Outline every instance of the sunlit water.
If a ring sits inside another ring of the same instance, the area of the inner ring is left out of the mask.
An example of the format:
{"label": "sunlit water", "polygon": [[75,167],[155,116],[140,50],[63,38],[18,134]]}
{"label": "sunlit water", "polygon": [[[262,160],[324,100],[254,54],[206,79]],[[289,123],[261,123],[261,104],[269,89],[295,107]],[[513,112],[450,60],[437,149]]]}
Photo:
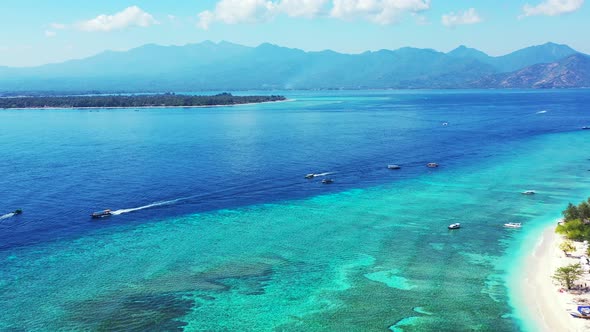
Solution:
{"label": "sunlit water", "polygon": [[[89,110],[0,110],[0,218],[0,330],[155,330],[402,331],[449,330],[515,331],[534,327],[519,308],[512,308],[514,285],[506,281],[524,253],[511,251],[527,234],[553,222],[568,201],[578,202],[590,194],[590,132],[579,129],[590,122],[590,90],[549,91],[283,92],[292,102],[209,109]],[[93,222],[90,212],[110,207],[116,215]],[[522,230],[503,229],[504,222],[522,222]],[[453,221],[462,223],[461,230],[446,230]],[[332,173],[307,180],[305,173]],[[402,170],[387,170],[387,164],[401,164]],[[320,184],[323,177],[335,179],[333,185]],[[439,162],[440,168],[428,169],[427,162]],[[534,197],[520,194],[523,190],[536,190]],[[6,217],[18,207],[24,214]]]}

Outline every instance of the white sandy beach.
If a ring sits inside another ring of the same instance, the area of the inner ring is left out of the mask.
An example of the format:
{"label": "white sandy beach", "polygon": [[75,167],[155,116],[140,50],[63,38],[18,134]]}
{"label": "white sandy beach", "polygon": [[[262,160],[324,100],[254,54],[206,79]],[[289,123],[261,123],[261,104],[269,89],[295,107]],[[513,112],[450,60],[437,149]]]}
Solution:
{"label": "white sandy beach", "polygon": [[[568,314],[568,310],[575,310],[578,303],[583,305],[582,301],[590,301],[590,293],[582,294],[574,294],[560,291],[561,286],[557,285],[552,278],[555,270],[559,267],[580,262],[578,257],[582,254],[581,244],[575,243],[579,251],[568,257],[557,247],[563,238],[554,232],[556,226],[550,226],[545,230],[533,249],[532,254],[527,258],[523,267],[524,271],[521,286],[522,303],[529,308],[529,315],[538,322],[538,327],[545,331],[590,331],[590,321],[572,317]],[[590,283],[587,279],[589,275],[585,274],[579,282],[581,284]]]}

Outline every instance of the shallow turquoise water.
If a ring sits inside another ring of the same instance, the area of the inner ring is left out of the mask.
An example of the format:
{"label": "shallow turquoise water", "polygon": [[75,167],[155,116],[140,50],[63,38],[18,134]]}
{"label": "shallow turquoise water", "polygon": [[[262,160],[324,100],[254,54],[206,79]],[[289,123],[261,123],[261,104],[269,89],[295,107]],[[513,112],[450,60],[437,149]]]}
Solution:
{"label": "shallow turquoise water", "polygon": [[[448,160],[439,169],[416,171],[410,176],[385,181],[363,182],[363,186],[348,185],[298,198],[276,197],[260,202],[167,217],[155,214],[146,222],[114,218],[108,221],[116,226],[92,229],[0,250],[0,330],[117,330],[274,331],[425,331],[515,331],[535,328],[522,312],[511,307],[513,293],[506,278],[517,267],[518,257],[513,251],[519,242],[551,223],[569,201],[576,202],[590,195],[590,133],[578,130],[553,133],[532,131],[509,140],[499,131],[487,142],[481,133],[467,131],[461,138],[440,135],[453,144],[434,145],[434,150],[463,144],[457,140],[478,136],[479,146],[439,153]],[[351,181],[368,176],[365,168],[361,176],[348,169],[338,180]],[[501,225],[506,222],[523,222],[521,230],[506,230]],[[461,221],[463,229],[448,231],[447,224]],[[539,193],[531,197],[519,194],[531,188]],[[418,118],[405,123],[411,130]],[[257,188],[264,194],[266,183]],[[316,99],[302,101],[314,105]],[[336,148],[346,151],[346,143]],[[314,111],[314,116],[327,116]]]}
{"label": "shallow turquoise water", "polygon": [[[373,188],[352,190],[305,199],[196,214],[143,225],[102,231],[74,239],[43,244],[2,253],[0,276],[2,317],[0,327],[32,330],[89,328],[94,329],[143,329],[152,324],[164,328],[184,327],[190,330],[385,330],[396,325],[405,331],[432,330],[519,330],[518,323],[511,319],[504,276],[513,260],[502,257],[519,230],[506,230],[500,226],[507,221],[523,222],[523,233],[535,223],[553,222],[539,217],[554,215],[568,201],[590,194],[587,166],[590,141],[583,131],[546,136],[507,148],[486,165],[433,172],[418,178]],[[464,229],[449,232],[445,226],[454,221],[462,221]],[[539,192],[533,197],[519,195],[520,191],[532,188]]]}

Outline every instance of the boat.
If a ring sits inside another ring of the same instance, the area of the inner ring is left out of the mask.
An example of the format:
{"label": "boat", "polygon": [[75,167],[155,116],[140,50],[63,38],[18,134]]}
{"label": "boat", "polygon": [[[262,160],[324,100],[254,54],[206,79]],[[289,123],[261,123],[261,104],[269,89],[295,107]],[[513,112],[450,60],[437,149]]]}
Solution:
{"label": "boat", "polygon": [[324,184],[330,184],[334,182],[334,180],[330,179],[323,179],[322,182]]}
{"label": "boat", "polygon": [[533,190],[527,190],[521,193],[524,195],[533,195],[537,193]]}
{"label": "boat", "polygon": [[439,166],[437,163],[431,162],[427,164],[427,167],[431,168],[435,168]]}
{"label": "boat", "polygon": [[315,174],[311,173],[306,175],[305,174],[305,179],[311,179],[315,177]]}
{"label": "boat", "polygon": [[576,318],[590,319],[590,306],[589,306],[583,305],[585,306],[579,306],[577,307],[577,311],[569,311],[570,315]]}
{"label": "boat", "polygon": [[448,122],[443,122],[442,125],[444,126],[448,126]]}
{"label": "boat", "polygon": [[111,210],[110,209],[106,209],[106,210],[95,212],[91,214],[91,217],[95,219],[97,219],[111,216],[112,214]]}
{"label": "boat", "polygon": [[391,170],[396,170],[401,169],[401,166],[393,164],[389,165],[386,167]]}
{"label": "boat", "polygon": [[590,126],[585,126],[581,128],[583,129],[581,130],[590,130]]}
{"label": "boat", "polygon": [[452,229],[451,230],[455,229],[459,229],[461,226],[461,224],[459,223],[452,223],[454,224],[450,224],[448,227],[448,229]]}
{"label": "boat", "polygon": [[22,214],[22,209],[16,209],[13,213],[13,215],[17,215]]}
{"label": "boat", "polygon": [[521,228],[521,223],[517,223],[509,222],[510,223],[506,223],[505,222],[504,227],[509,228]]}

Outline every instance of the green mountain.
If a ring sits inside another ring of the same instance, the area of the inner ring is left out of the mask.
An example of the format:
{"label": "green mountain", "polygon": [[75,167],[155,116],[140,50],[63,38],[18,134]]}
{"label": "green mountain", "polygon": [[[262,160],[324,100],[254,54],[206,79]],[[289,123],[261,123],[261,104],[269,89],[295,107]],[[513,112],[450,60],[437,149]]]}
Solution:
{"label": "green mountain", "polygon": [[350,89],[373,88],[461,88],[475,85],[484,87],[483,82],[495,83],[499,74],[511,72],[541,63],[550,63],[568,56],[579,53],[567,46],[550,43],[527,48],[499,57],[492,57],[480,51],[462,46],[448,53],[444,53],[429,49],[405,48],[355,54],[343,54],[332,51],[310,52],[267,44],[256,47],[249,47],[225,42],[215,43],[209,42],[179,46],[146,45],[124,52],[107,51],[89,58],[29,68],[12,68],[0,67],[0,91],[110,91],[140,92],[263,89]]}
{"label": "green mountain", "polygon": [[582,54],[574,54],[554,62],[533,65],[516,71],[511,73],[498,74],[485,77],[471,83],[471,87],[494,88],[567,88],[590,87],[590,57]]}

